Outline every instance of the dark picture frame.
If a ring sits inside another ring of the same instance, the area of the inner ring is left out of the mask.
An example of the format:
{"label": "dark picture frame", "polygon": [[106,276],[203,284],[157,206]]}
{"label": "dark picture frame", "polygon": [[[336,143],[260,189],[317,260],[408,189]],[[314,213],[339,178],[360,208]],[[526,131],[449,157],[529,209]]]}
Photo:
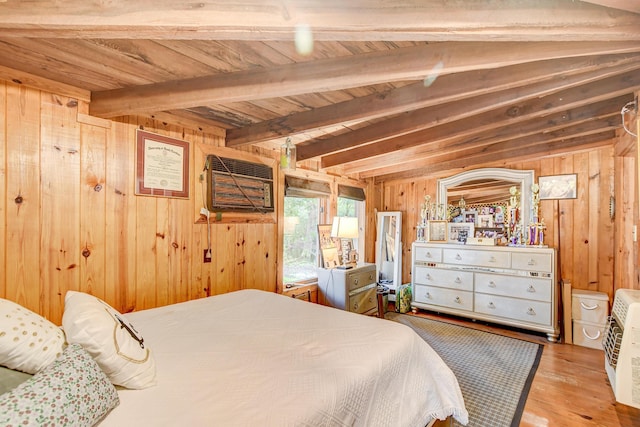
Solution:
{"label": "dark picture frame", "polygon": [[189,169],[190,147],[188,142],[157,134],[137,129],[136,134],[135,188],[135,195],[183,198],[188,199],[190,187]]}

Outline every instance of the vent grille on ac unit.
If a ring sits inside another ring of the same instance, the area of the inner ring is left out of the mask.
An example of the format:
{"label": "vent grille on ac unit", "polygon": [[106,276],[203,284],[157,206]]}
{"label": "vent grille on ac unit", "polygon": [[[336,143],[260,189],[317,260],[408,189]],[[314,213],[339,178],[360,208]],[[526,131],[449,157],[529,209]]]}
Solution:
{"label": "vent grille on ac unit", "polygon": [[211,211],[245,211],[274,212],[273,197],[273,169],[269,165],[228,158],[224,158],[214,155],[208,155],[206,164],[208,188],[207,197],[207,208]]}
{"label": "vent grille on ac unit", "polygon": [[208,160],[210,169],[216,172],[229,173],[249,177],[259,178],[269,180],[273,180],[273,171],[271,167],[263,164],[249,162],[235,159],[223,158],[216,156],[210,155]]}

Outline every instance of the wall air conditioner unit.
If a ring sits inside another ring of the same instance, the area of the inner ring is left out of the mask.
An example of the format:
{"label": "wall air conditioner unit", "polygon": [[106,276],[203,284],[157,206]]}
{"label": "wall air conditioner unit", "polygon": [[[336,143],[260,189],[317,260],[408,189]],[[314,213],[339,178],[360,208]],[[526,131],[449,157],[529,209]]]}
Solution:
{"label": "wall air conditioner unit", "polygon": [[207,209],[212,212],[274,212],[273,193],[273,168],[267,165],[229,158],[225,158],[215,155],[207,155],[205,167],[207,174],[207,190],[206,199]]}

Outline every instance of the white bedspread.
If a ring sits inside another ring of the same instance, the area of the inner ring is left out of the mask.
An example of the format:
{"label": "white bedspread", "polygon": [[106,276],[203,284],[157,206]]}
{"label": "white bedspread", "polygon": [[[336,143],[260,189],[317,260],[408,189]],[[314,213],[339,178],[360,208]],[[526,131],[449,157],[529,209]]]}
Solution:
{"label": "white bedspread", "polygon": [[109,426],[424,426],[434,417],[443,419],[451,415],[465,425],[468,417],[458,384],[452,372],[429,346],[409,328],[396,322],[351,313],[259,290],[246,290],[128,314],[128,318],[143,335],[156,360],[158,386],[143,390],[119,390],[120,403],[100,425]]}

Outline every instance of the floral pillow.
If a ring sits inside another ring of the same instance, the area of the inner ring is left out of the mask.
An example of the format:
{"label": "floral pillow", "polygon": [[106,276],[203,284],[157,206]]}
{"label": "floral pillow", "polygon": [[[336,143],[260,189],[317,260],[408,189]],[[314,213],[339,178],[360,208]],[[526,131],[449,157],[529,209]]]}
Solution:
{"label": "floral pillow", "polygon": [[67,347],[61,356],[50,365],[11,391],[0,396],[0,425],[4,426],[15,425],[46,425],[82,427],[95,425],[99,421],[120,402],[115,388],[90,355],[80,345],[74,344]]}
{"label": "floral pillow", "polygon": [[10,300],[0,299],[0,365],[27,373],[34,374],[50,364],[62,353],[66,345],[64,332],[56,325],[34,312]]}

